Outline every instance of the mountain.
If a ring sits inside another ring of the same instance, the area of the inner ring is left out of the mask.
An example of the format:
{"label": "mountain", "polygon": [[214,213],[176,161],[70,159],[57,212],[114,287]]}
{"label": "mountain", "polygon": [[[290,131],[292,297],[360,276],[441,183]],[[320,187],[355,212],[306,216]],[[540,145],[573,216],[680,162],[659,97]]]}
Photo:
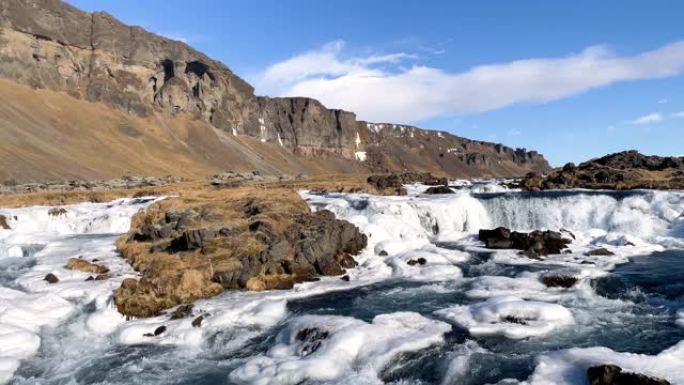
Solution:
{"label": "mountain", "polygon": [[197,176],[228,169],[239,171],[256,170],[271,174],[296,173],[358,173],[400,171],[429,171],[456,177],[509,176],[523,175],[530,171],[545,171],[550,167],[543,156],[535,152],[457,137],[450,134],[405,125],[362,122],[351,112],[327,108],[314,99],[257,97],[253,88],[224,65],[182,43],[153,34],[139,27],[125,25],[105,12],[85,13],[59,0],[4,0],[0,5],[0,79],[0,136],[0,179],[29,180],[51,178],[105,178],[131,174]]}

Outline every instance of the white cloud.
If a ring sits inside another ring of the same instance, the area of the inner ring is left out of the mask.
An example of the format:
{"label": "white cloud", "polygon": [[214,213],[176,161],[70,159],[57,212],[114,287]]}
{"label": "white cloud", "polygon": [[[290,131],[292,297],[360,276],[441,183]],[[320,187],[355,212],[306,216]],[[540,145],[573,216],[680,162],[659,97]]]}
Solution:
{"label": "white cloud", "polygon": [[676,118],[684,118],[684,111],[680,111],[682,112],[678,112],[671,114],[671,117]]}
{"label": "white cloud", "polygon": [[657,101],[659,102],[656,103],[660,104],[664,104],[668,103],[669,100],[667,98],[663,98]]}
{"label": "white cloud", "polygon": [[631,121],[632,124],[637,125],[643,125],[657,123],[661,122],[665,119],[661,113],[650,113],[652,114],[645,115],[637,118]]}
{"label": "white cloud", "polygon": [[623,81],[674,76],[684,72],[684,40],[632,56],[618,56],[603,46],[590,47],[579,53],[559,58],[534,58],[503,63],[478,66],[464,72],[454,73],[418,64],[406,65],[407,59],[414,57],[403,52],[387,55],[348,58],[343,56],[344,41],[335,41],[317,50],[298,55],[269,67],[252,79],[259,93],[282,96],[306,96],[318,99],[328,106],[357,112],[359,118],[374,121],[390,121],[409,122],[441,116],[450,116],[477,113],[526,102],[541,103],[560,99],[600,87]]}

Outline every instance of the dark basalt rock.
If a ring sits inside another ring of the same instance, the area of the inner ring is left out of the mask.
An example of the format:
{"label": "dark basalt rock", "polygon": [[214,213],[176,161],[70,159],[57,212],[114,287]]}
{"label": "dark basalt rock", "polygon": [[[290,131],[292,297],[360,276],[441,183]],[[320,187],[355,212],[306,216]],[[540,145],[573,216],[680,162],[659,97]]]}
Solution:
{"label": "dark basalt rock", "polygon": [[204,319],[204,315],[200,315],[193,320],[191,324],[194,327],[201,327],[202,323]]}
{"label": "dark basalt rock", "polygon": [[163,325],[156,328],[153,333],[146,333],[142,335],[145,337],[154,337],[158,336],[162,334],[167,330],[166,326]]}
{"label": "dark basalt rock", "polygon": [[623,372],[619,366],[613,365],[602,365],[588,368],[587,372],[587,376],[590,385],[671,385],[668,381],[661,379],[649,377],[642,374],[626,372]]}
{"label": "dark basalt rock", "polygon": [[300,356],[307,356],[313,353],[319,349],[323,341],[328,338],[330,332],[317,328],[308,328],[300,330],[295,336],[295,340],[302,342],[298,352]]}
{"label": "dark basalt rock", "polygon": [[184,304],[186,305],[181,305],[172,312],[170,318],[172,320],[180,319],[188,317],[192,315],[193,305],[191,304]]}
{"label": "dark basalt rock", "polygon": [[430,186],[445,186],[449,183],[447,178],[433,176],[431,173],[409,173],[398,174],[394,173],[391,174],[372,175],[367,178],[367,182],[379,190],[396,189],[402,189],[404,184],[421,183]]}
{"label": "dark basalt rock", "polygon": [[527,325],[527,321],[525,319],[508,315],[508,316],[503,317],[502,320],[503,322],[512,323],[523,325]]}
{"label": "dark basalt rock", "polygon": [[577,283],[578,279],[576,277],[568,276],[562,276],[554,275],[552,276],[546,276],[542,277],[542,283],[548,287],[559,287],[568,288],[573,286]]}
{"label": "dark basalt rock", "polygon": [[54,207],[56,208],[52,208],[48,211],[48,215],[54,217],[62,216],[63,215],[67,215],[67,210],[63,208],[59,207]]}
{"label": "dark basalt rock", "polygon": [[454,194],[454,191],[450,188],[446,186],[435,186],[428,188],[425,192],[425,194],[432,194],[430,195],[439,194]]}
{"label": "dark basalt rock", "polygon": [[178,237],[172,240],[168,250],[170,252],[175,252],[188,251],[202,248],[208,240],[215,238],[217,235],[216,231],[209,229],[196,229],[194,230],[189,230],[184,232]]}
{"label": "dark basalt rock", "polygon": [[679,176],[684,169],[684,157],[664,157],[643,155],[635,151],[626,151],[609,155],[582,163],[578,166],[569,163],[562,168],[551,171],[545,177],[535,174],[528,174],[521,183],[521,187],[526,190],[535,191],[550,189],[587,188],[592,189],[639,189],[643,188],[658,189],[684,189],[684,179]]}
{"label": "dark basalt rock", "polygon": [[599,248],[597,249],[593,249],[583,254],[586,256],[611,256],[615,255],[614,253],[605,248]]}
{"label": "dark basalt rock", "polygon": [[485,229],[479,230],[479,240],[484,242],[486,247],[492,249],[515,249],[522,250],[523,254],[531,258],[538,258],[542,256],[553,254],[560,254],[571,242],[571,240],[563,238],[561,232],[549,231],[535,231],[530,233],[512,232],[509,229],[502,227],[490,230]]}
{"label": "dark basalt rock", "polygon": [[54,284],[59,282],[59,278],[55,275],[52,273],[48,273],[44,278],[44,280],[51,284]]}

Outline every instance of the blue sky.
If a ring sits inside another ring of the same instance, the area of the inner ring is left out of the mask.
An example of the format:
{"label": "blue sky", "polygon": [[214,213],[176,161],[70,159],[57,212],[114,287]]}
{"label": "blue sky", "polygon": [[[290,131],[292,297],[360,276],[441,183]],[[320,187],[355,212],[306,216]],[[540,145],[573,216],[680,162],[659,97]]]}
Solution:
{"label": "blue sky", "polygon": [[313,96],[329,106],[354,110],[362,119],[415,124],[422,127],[445,130],[458,135],[541,151],[553,165],[582,160],[615,151],[634,148],[649,154],[684,155],[684,1],[540,1],[414,1],[349,0],[345,1],[295,0],[206,0],[200,3],[172,0],[68,0],[71,4],[89,11],[104,10],[126,22],[185,42],[228,65],[232,70],[255,85],[258,94]]}

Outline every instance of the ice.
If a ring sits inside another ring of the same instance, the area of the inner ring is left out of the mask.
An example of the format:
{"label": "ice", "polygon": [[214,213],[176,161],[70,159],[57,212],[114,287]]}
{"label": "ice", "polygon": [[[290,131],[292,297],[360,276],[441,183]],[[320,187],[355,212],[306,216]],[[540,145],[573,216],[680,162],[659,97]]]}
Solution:
{"label": "ice", "polygon": [[329,381],[351,376],[355,377],[376,378],[379,372],[395,357],[400,353],[421,350],[433,345],[443,343],[443,335],[450,330],[450,326],[442,322],[428,319],[416,313],[406,312],[378,315],[369,323],[349,317],[337,316],[303,316],[295,319],[278,335],[277,342],[267,353],[251,359],[230,374],[230,379],[240,384],[297,384],[306,381]]}
{"label": "ice", "polygon": [[0,384],[5,384],[12,380],[15,372],[18,368],[20,364],[20,361],[15,359],[0,358]]}
{"label": "ice", "polygon": [[532,301],[527,301],[514,296],[506,296],[492,298],[484,302],[464,306],[460,305],[436,311],[436,315],[468,330],[472,336],[489,336],[498,335],[513,339],[520,339],[530,337],[539,337],[547,335],[559,328],[574,323],[574,318],[572,312],[561,305]]}
{"label": "ice", "polygon": [[684,340],[676,345],[656,355],[648,355],[616,352],[605,347],[575,348],[544,354],[538,358],[536,369],[528,381],[528,385],[571,385],[588,383],[586,372],[589,367],[607,364],[617,365],[627,372],[640,373],[649,376],[668,380],[673,384],[684,384],[684,371],[680,369],[684,366]]}
{"label": "ice", "polygon": [[[67,213],[56,216],[49,215],[50,207],[38,206],[3,210],[11,219],[11,230],[0,231],[0,258],[32,258],[35,262],[26,270],[17,270],[18,275],[9,281],[12,287],[0,287],[0,383],[9,382],[22,360],[35,356],[41,345],[41,336],[45,328],[55,328],[69,320],[85,306],[95,300],[97,306],[107,302],[125,277],[135,274],[128,264],[115,252],[114,242],[120,233],[128,232],[132,215],[153,202],[155,198],[121,199],[106,203],[86,203],[63,206]],[[96,259],[109,268],[113,278],[101,281],[85,281],[89,274],[65,269],[67,260],[73,257],[82,257],[89,260]],[[88,324],[88,330],[113,329],[111,318],[115,319],[110,306],[109,311],[110,320],[106,322],[95,313]],[[51,284],[44,280],[49,272],[59,277],[59,282]]]}
{"label": "ice", "polygon": [[561,298],[565,290],[561,288],[549,288],[545,285],[536,277],[515,277],[517,278],[498,276],[482,276],[474,279],[469,290],[466,292],[466,296],[477,299],[482,299],[512,295],[524,299],[530,299],[540,301],[556,301]]}

